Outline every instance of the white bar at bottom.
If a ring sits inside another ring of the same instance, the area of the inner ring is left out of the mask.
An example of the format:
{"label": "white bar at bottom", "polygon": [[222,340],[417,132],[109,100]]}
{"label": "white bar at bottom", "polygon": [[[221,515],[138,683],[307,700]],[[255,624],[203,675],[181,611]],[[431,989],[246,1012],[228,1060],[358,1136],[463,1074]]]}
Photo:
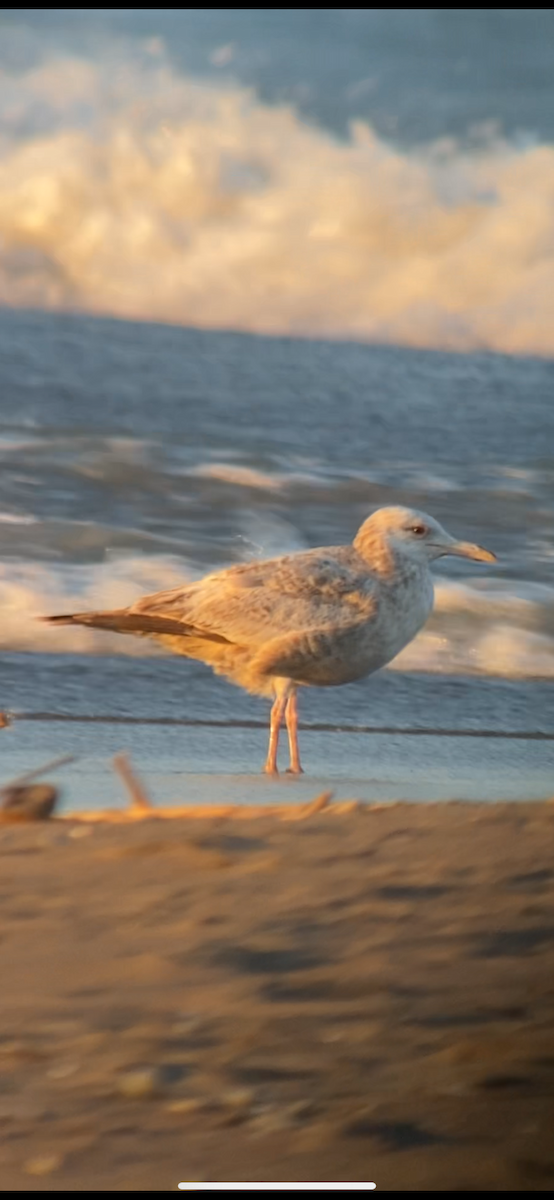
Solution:
{"label": "white bar at bottom", "polygon": [[359,1183],[355,1182],[347,1183],[315,1183],[310,1182],[294,1183],[216,1182],[211,1183],[201,1182],[180,1182],[177,1187],[182,1190],[196,1190],[207,1191],[230,1190],[333,1190],[337,1191],[352,1190],[372,1190],[376,1188],[376,1184],[372,1182]]}

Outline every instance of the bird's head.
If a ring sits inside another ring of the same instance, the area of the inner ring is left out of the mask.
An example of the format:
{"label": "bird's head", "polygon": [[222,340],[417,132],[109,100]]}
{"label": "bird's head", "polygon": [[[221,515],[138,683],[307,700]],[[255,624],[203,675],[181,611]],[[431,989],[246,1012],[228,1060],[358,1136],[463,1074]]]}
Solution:
{"label": "bird's head", "polygon": [[403,558],[408,558],[417,563],[427,563],[446,555],[458,556],[481,562],[496,562],[496,555],[476,544],[458,540],[450,535],[434,518],[417,510],[404,507],[384,507],[375,512],[363,523],[353,544],[366,559],[378,553],[379,545],[384,553],[401,554]]}

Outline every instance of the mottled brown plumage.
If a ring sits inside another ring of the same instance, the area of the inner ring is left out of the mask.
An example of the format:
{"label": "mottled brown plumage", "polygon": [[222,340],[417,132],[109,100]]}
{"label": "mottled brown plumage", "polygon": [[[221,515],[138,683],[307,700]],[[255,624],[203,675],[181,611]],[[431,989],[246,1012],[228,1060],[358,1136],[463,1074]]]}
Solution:
{"label": "mottled brown plumage", "polygon": [[495,557],[479,547],[454,541],[431,517],[405,508],[384,508],[371,515],[360,528],[352,545],[316,549],[260,562],[230,567],[190,584],[142,598],[127,609],[44,618],[55,623],[74,623],[152,637],[175,653],[201,660],[251,693],[274,698],[267,771],[275,772],[278,735],[282,717],[286,716],[293,772],[300,770],[297,740],[296,689],[300,686],[334,686],[360,679],[385,665],[414,637],[431,612],[433,596],[429,562],[443,554],[457,554],[490,562]]}

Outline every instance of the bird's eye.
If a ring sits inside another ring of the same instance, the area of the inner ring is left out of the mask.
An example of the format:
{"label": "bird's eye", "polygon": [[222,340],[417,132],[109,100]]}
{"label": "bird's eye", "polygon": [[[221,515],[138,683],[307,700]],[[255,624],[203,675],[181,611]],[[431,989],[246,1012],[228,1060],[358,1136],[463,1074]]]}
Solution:
{"label": "bird's eye", "polygon": [[424,536],[427,532],[426,526],[419,524],[410,527],[410,532],[418,536]]}

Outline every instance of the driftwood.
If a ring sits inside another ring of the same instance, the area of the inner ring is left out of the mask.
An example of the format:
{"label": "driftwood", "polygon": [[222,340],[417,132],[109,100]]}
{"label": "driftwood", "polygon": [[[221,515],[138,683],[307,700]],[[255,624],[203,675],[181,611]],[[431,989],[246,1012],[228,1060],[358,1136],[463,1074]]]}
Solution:
{"label": "driftwood", "polygon": [[75,756],[69,755],[64,755],[49,761],[38,767],[30,770],[12,780],[3,787],[2,791],[12,788],[21,786],[38,777],[48,771],[71,762],[75,761]]}
{"label": "driftwood", "polygon": [[0,822],[34,822],[48,819],[53,813],[59,794],[58,789],[48,784],[37,784],[23,787],[11,787],[3,790],[0,796]]}
{"label": "driftwood", "polygon": [[59,796],[59,790],[50,784],[28,784],[33,780],[47,771],[73,761],[73,756],[66,755],[57,758],[27,772],[6,784],[0,790],[0,822],[21,822],[46,820],[52,815]]}
{"label": "driftwood", "polygon": [[127,754],[122,752],[113,757],[113,766],[121,779],[130,797],[132,815],[147,814],[151,815],[153,806],[143,786],[134,772]]}
{"label": "driftwood", "polygon": [[223,805],[186,805],[154,806],[132,767],[128,755],[122,752],[115,756],[112,761],[115,770],[122,780],[130,799],[129,808],[122,810],[107,809],[63,814],[66,820],[92,823],[123,823],[147,818],[158,819],[198,818],[203,819],[215,818],[220,819],[227,817],[241,819],[253,817],[277,817],[284,820],[303,820],[324,811],[337,814],[357,811],[361,806],[359,800],[346,800],[331,804],[333,793],[328,791],[322,793],[309,802],[304,804],[254,805],[227,804]]}

